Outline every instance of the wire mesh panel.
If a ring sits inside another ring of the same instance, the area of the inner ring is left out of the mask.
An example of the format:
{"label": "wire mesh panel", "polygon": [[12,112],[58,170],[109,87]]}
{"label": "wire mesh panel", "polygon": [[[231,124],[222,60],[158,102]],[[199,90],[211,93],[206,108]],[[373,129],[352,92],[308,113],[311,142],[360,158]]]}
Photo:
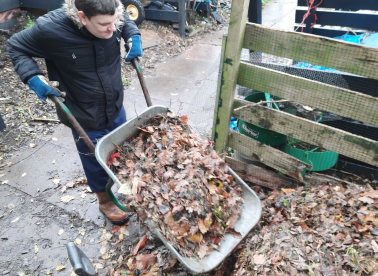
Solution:
{"label": "wire mesh panel", "polygon": [[[238,118],[237,132],[232,132],[228,139],[228,145],[246,157],[263,163],[301,181],[300,172],[304,172],[303,163],[294,164],[290,156],[278,149],[284,150],[289,144],[306,143],[309,152],[319,153],[333,151],[336,155],[329,153],[329,163],[336,164],[338,153],[374,166],[378,166],[378,139],[365,138],[352,131],[335,128],[318,122],[335,122],[346,119],[359,125],[375,128],[378,124],[378,74],[375,69],[378,62],[378,53],[376,49],[315,36],[277,30],[253,24],[247,24],[242,43],[244,48],[254,51],[249,56],[243,49],[240,63],[235,62],[238,73],[236,79],[224,77],[228,71],[222,70],[221,81],[231,87],[233,82],[237,84],[232,116]],[[266,145],[254,128],[248,130],[248,125],[262,128],[267,132],[287,135],[283,143],[273,147]],[[222,106],[228,106],[229,102],[224,102],[221,85],[218,99]],[[263,103],[256,101],[251,103],[249,99],[258,98],[256,92],[265,96]],[[214,125],[229,124],[229,121],[215,117]],[[233,65],[235,60],[228,59],[226,54],[225,63]],[[226,48],[236,47],[233,42],[227,41]],[[294,168],[289,168],[287,164],[292,164]]]}
{"label": "wire mesh panel", "polygon": [[359,45],[307,34],[282,31],[259,25],[248,23],[246,27],[244,38],[243,47],[255,51],[310,63],[339,70],[346,72],[371,78],[378,79],[378,72],[376,69],[378,62],[378,49],[366,47]]}

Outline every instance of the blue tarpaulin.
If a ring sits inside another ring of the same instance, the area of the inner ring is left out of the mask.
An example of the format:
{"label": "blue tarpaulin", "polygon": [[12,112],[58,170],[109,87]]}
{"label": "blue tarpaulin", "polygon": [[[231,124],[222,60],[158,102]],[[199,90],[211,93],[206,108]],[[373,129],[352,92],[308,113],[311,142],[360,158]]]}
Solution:
{"label": "blue tarpaulin", "polygon": [[[371,34],[364,39],[366,35],[366,33],[364,33],[360,35],[356,35],[346,34],[342,36],[334,37],[334,39],[342,40],[347,42],[359,44],[366,46],[377,48],[378,48],[378,33]],[[294,66],[298,67],[316,69],[331,72],[340,72],[337,70],[333,69],[311,64],[309,63],[301,62],[296,63]]]}

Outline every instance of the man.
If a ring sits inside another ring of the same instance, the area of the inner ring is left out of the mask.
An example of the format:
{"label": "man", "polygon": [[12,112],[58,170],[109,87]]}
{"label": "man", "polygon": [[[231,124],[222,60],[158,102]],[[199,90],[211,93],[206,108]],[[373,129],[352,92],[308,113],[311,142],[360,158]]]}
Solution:
{"label": "man", "polygon": [[[49,95],[64,96],[60,91],[66,92],[65,101],[67,106],[86,132],[93,143],[125,122],[126,116],[123,106],[123,85],[121,75],[121,60],[120,56],[121,38],[125,41],[132,37],[133,43],[126,61],[142,55],[142,49],[140,33],[136,26],[129,18],[119,0],[66,0],[62,8],[55,10],[36,20],[33,26],[14,35],[7,42],[8,51],[19,77],[44,101]],[[106,215],[115,225],[122,225],[128,221],[127,214],[116,207],[106,194],[105,187],[109,178],[78,134],[63,117],[58,115],[62,122],[71,128],[88,182],[91,189],[98,197],[100,211]],[[49,80],[59,82],[59,90],[48,85],[41,71],[32,57],[45,58]]]}

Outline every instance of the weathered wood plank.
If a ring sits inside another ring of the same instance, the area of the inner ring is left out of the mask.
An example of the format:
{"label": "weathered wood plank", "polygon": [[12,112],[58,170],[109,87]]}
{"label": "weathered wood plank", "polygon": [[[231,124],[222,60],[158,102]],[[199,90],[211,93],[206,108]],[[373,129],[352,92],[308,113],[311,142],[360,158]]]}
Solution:
{"label": "weathered wood plank", "polygon": [[277,188],[275,189],[284,188],[297,188],[299,185],[299,181],[293,179],[285,176],[280,175],[274,172],[260,167],[245,163],[241,161],[228,157],[226,157],[225,161],[242,179],[253,183],[262,186],[272,189]]}
{"label": "weathered wood plank", "polygon": [[378,70],[376,70],[378,63],[378,49],[324,37],[320,37],[309,34],[294,32],[289,32],[255,24],[247,23],[245,32],[243,48],[246,48],[255,51],[293,59],[343,71],[375,79],[378,79]]}
{"label": "weathered wood plank", "polygon": [[227,35],[225,34],[223,35],[221,53],[220,60],[220,64],[218,74],[217,89],[216,91],[215,104],[213,120],[212,134],[211,139],[213,142],[215,139],[215,133],[217,122],[216,118],[218,113],[219,105],[220,98],[221,88],[222,83],[221,82],[223,71],[224,60],[226,43],[227,39]]}
{"label": "weathered wood plank", "polygon": [[215,149],[221,153],[225,151],[227,143],[229,128],[236,85],[239,68],[242,45],[243,44],[248,11],[249,1],[241,0],[234,0],[232,3],[228,33],[225,50],[225,54],[223,67],[223,71],[221,75],[221,87],[218,104],[215,108],[217,109],[217,113],[214,119],[216,121],[214,133]]}
{"label": "weathered wood plank", "polygon": [[278,170],[283,173],[301,181],[303,180],[301,173],[304,169],[311,169],[312,166],[276,149],[264,144],[257,141],[245,135],[236,132],[231,129],[228,144],[228,146],[239,152],[243,154],[254,158],[258,160],[262,163],[268,166]]}
{"label": "weathered wood plank", "polygon": [[337,185],[341,183],[344,183],[350,185],[355,185],[352,183],[338,178],[323,174],[316,173],[312,172],[313,173],[306,173],[304,176],[304,183],[305,185],[318,186],[322,185],[324,183],[329,183],[333,185]]}
{"label": "weathered wood plank", "polygon": [[[311,29],[311,32],[307,32],[307,28],[303,28],[303,32],[310,33],[314,35],[322,36],[331,38],[344,35],[346,34],[346,31],[341,29],[337,29],[326,27],[314,27],[309,29]],[[353,30],[353,33],[355,33],[358,35],[359,35],[366,32],[366,30]],[[302,30],[301,26],[297,31],[297,32],[301,32]],[[297,28],[297,26],[294,26],[293,30],[295,31]]]}
{"label": "weathered wood plank", "polygon": [[284,98],[295,102],[324,110],[342,116],[378,126],[378,98],[360,93],[315,81],[262,67],[247,63],[241,62],[239,71],[238,84],[250,88]]}
{"label": "weathered wood plank", "polygon": [[[252,108],[245,108],[233,113],[233,116],[246,122],[258,125],[261,127],[275,131],[317,146],[340,153],[351,158],[365,162],[374,166],[378,166],[378,142],[331,127],[305,119],[283,112],[256,105]],[[251,102],[236,99],[234,109]]]}

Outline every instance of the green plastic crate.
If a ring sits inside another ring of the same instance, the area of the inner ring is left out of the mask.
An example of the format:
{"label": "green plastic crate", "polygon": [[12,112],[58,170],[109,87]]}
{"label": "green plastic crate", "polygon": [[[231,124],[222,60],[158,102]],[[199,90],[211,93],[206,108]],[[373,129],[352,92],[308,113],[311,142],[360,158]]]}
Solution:
{"label": "green plastic crate", "polygon": [[[282,151],[304,162],[313,166],[313,169],[307,171],[321,171],[329,169],[333,167],[336,163],[338,159],[339,154],[335,152],[331,151],[319,152],[307,151],[293,147],[290,143],[283,146]],[[292,143],[299,142],[299,140],[290,139]],[[301,173],[303,174],[306,172],[304,171]]]}
{"label": "green plastic crate", "polygon": [[[237,129],[238,127],[238,132],[270,146],[276,146],[285,144],[287,141],[287,136],[255,125],[245,122],[241,120],[238,120]],[[260,92],[256,92],[247,96],[245,99],[246,101],[255,102],[265,101],[265,93]]]}

